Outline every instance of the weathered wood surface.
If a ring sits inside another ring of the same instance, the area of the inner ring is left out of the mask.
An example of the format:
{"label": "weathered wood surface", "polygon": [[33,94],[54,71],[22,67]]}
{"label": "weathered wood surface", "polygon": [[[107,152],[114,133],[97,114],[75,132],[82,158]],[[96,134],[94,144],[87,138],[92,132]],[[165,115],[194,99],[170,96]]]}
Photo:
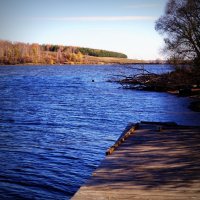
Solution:
{"label": "weathered wood surface", "polygon": [[110,155],[103,161],[99,167],[93,174],[90,180],[83,186],[79,190],[72,199],[75,200],[100,200],[121,199],[154,200],[181,200],[200,199],[200,127],[195,127],[167,126],[160,124],[154,124],[142,123],[139,128]]}
{"label": "weathered wood surface", "polygon": [[134,125],[133,125],[126,131],[120,136],[113,146],[112,146],[106,151],[106,155],[109,155],[113,153],[117,148],[118,147],[127,139],[133,134],[134,134],[135,130],[139,128],[139,124],[138,123]]}

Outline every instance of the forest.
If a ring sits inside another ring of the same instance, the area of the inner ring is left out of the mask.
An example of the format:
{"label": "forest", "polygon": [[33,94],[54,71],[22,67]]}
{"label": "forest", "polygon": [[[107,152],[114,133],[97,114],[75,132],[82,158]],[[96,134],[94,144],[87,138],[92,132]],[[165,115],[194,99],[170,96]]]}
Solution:
{"label": "forest", "polygon": [[82,54],[91,56],[102,57],[110,57],[123,58],[127,58],[127,55],[121,53],[109,51],[95,49],[87,48],[78,48],[78,49]]}
{"label": "forest", "polygon": [[37,43],[29,44],[30,43],[15,42],[0,40],[0,64],[3,65],[27,64],[51,64],[49,65],[56,64],[89,64],[88,56],[101,57],[108,57],[123,58],[127,58],[127,56],[121,53],[103,50],[87,48],[80,47],[66,46],[61,45],[43,44],[41,45]]}

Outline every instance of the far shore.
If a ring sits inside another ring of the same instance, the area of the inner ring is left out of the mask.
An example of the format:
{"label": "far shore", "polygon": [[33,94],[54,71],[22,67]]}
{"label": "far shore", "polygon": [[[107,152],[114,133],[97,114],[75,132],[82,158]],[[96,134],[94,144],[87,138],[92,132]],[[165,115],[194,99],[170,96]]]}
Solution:
{"label": "far shore", "polygon": [[21,64],[0,64],[0,67],[7,66],[28,66],[26,67],[33,66],[96,66],[94,65],[98,66],[113,65],[123,65],[121,66],[125,65],[123,66],[132,65],[162,65],[165,63],[122,63],[124,64],[120,63],[111,63],[97,64],[99,63],[95,64],[89,64],[91,63],[87,64],[39,64],[41,63],[37,64],[33,63],[31,64],[29,63],[25,64],[27,63],[23,64],[25,63]]}
{"label": "far shore", "polygon": [[0,66],[55,66],[62,65],[60,66],[69,65],[116,65],[114,64],[122,65],[141,64],[167,64],[167,62],[163,60],[144,60],[130,59],[124,58],[106,57],[101,57],[89,56],[85,56],[82,62],[66,62],[60,63],[54,62],[53,64],[47,63],[20,63],[12,64],[0,63]]}

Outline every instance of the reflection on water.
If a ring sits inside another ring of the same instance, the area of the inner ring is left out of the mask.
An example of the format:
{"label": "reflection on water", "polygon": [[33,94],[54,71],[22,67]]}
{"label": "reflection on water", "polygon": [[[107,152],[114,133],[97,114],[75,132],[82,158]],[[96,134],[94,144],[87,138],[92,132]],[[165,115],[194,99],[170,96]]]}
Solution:
{"label": "reflection on water", "polygon": [[[118,137],[129,122],[148,121],[174,121],[181,124],[194,125],[199,125],[199,114],[191,111],[187,108],[190,100],[186,98],[179,98],[165,93],[161,93],[127,90],[122,89],[119,84],[106,82],[110,79],[114,78],[118,75],[129,74],[134,73],[132,69],[122,66],[43,66],[21,67],[20,66],[0,67],[0,155],[1,159],[0,168],[0,199],[67,199],[71,197],[81,184],[83,184],[103,158],[106,150]],[[150,71],[160,73],[170,70],[170,66],[164,66],[160,67],[151,65],[152,66],[146,66]]]}

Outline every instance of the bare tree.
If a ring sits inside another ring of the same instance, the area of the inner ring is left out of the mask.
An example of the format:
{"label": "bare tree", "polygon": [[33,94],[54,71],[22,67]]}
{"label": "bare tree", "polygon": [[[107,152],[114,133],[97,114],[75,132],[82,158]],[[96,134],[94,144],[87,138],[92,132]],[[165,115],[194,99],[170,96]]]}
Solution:
{"label": "bare tree", "polygon": [[166,6],[165,14],[157,20],[155,28],[157,31],[165,36],[165,47],[164,49],[167,54],[169,58],[174,58],[177,60],[189,61],[193,61],[196,66],[200,66],[200,0],[169,0]]}

